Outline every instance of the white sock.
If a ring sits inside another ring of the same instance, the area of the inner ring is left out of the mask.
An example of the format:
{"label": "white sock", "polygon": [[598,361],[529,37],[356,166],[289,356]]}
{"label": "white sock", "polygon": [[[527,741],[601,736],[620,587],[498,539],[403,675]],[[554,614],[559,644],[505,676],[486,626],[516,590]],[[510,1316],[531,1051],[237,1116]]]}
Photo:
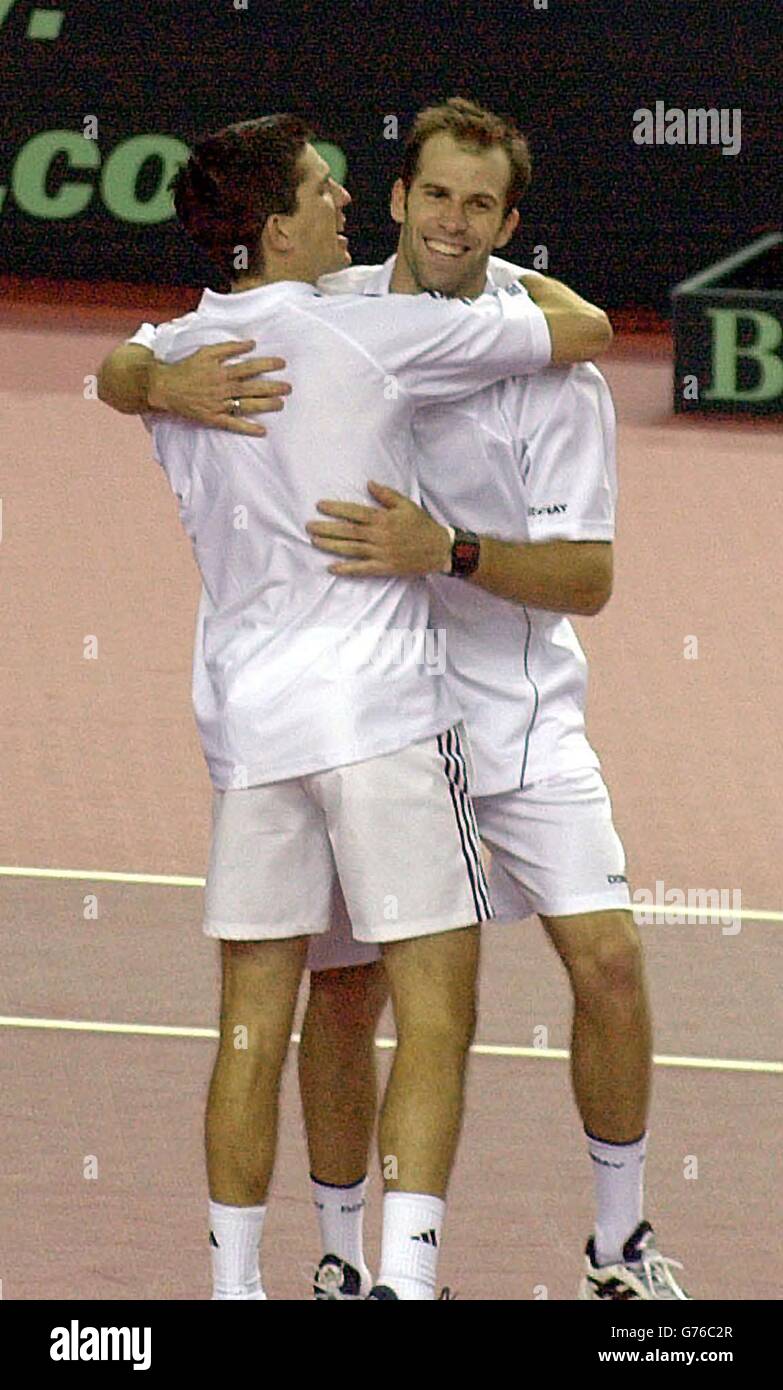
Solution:
{"label": "white sock", "polygon": [[212,1260],[213,1300],[243,1299],[248,1300],[265,1300],[266,1296],[262,1287],[259,1263],[259,1247],[267,1209],[265,1205],[246,1207],[228,1206],[209,1200],[210,1250]]}
{"label": "white sock", "polygon": [[340,1186],[320,1182],[311,1174],[312,1196],[318,1219],[323,1255],[333,1254],[355,1268],[361,1275],[363,1284],[369,1285],[370,1275],[364,1260],[363,1245],[363,1220],[366,1201],[367,1177],[347,1186]]}
{"label": "white sock", "polygon": [[645,1132],[638,1141],[622,1144],[616,1144],[600,1140],[588,1134],[588,1147],[593,1167],[597,1208],[595,1228],[596,1262],[600,1265],[614,1264],[622,1261],[623,1246],[642,1220],[644,1188],[644,1165],[647,1137]]}
{"label": "white sock", "polygon": [[446,1203],[433,1195],[402,1192],[391,1192],[384,1195],[381,1268],[377,1283],[391,1288],[401,1300],[435,1300],[437,1266]]}

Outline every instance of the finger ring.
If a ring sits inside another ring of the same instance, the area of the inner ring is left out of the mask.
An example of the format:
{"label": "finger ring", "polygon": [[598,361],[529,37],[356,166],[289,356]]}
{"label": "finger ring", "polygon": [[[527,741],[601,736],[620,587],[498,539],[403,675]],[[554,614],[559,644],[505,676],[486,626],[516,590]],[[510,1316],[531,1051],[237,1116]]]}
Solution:
{"label": "finger ring", "polygon": [[241,411],[241,402],[240,398],[232,398],[227,412],[234,416],[240,415]]}

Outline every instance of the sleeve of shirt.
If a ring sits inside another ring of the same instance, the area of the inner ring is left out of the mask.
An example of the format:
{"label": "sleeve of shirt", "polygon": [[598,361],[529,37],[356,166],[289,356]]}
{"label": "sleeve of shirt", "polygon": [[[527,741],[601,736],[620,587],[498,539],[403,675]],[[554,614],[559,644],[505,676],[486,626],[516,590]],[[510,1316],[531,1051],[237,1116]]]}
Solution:
{"label": "sleeve of shirt", "polygon": [[126,340],[126,343],[142,346],[153,351],[155,350],[155,340],[158,329],[151,323],[143,322],[132,336]]}
{"label": "sleeve of shirt", "polygon": [[527,528],[530,541],[573,540],[611,541],[614,537],[617,495],[615,411],[609,389],[599,371],[590,363],[563,371],[561,387],[538,413],[533,429],[525,435],[524,410],[519,423],[518,447],[527,503]]}
{"label": "sleeve of shirt", "polygon": [[[131,338],[127,339],[126,343],[139,345],[151,350],[159,357],[163,356],[168,337],[166,330],[169,326],[167,322],[157,325],[145,322],[137,330]],[[151,438],[153,456],[157,463],[161,462],[157,451],[155,429],[157,415],[153,412],[144,412],[140,417]]]}
{"label": "sleeve of shirt", "polygon": [[491,256],[489,259],[488,268],[491,279],[496,288],[506,288],[518,282],[521,275],[528,273],[529,268],[510,262],[498,257]]}
{"label": "sleeve of shirt", "polygon": [[520,285],[482,296],[471,302],[420,296],[387,296],[383,299],[382,332],[376,327],[374,351],[385,372],[420,406],[464,398],[494,382],[508,377],[534,373],[549,365],[551,358],[551,339],[545,317]]}

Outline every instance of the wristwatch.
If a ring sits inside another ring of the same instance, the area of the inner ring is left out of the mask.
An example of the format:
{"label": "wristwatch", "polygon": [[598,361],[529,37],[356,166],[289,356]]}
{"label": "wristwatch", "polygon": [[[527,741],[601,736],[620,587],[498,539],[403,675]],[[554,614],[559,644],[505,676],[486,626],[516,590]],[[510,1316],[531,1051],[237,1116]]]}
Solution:
{"label": "wristwatch", "polygon": [[449,575],[465,578],[473,574],[478,567],[480,558],[480,541],[477,534],[458,528],[449,528],[453,533],[451,551],[451,565]]}

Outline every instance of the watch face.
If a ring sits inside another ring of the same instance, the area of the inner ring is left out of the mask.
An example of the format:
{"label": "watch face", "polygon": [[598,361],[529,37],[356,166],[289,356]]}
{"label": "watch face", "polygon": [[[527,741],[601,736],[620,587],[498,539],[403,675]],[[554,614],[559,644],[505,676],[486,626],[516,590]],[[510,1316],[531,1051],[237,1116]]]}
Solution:
{"label": "watch face", "polygon": [[458,533],[452,550],[453,558],[452,573],[458,575],[468,575],[473,573],[479,564],[479,538],[472,533]]}

